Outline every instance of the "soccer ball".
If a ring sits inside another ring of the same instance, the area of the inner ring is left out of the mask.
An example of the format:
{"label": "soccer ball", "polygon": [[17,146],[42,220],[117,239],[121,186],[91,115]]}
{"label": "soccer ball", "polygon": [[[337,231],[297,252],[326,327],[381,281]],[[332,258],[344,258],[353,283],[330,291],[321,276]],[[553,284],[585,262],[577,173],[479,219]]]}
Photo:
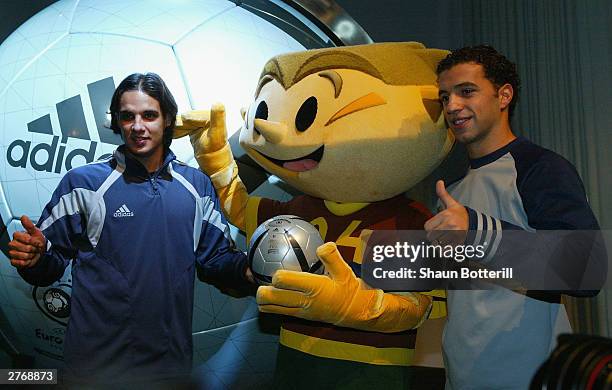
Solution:
{"label": "soccer ball", "polygon": [[[164,0],[60,0],[33,16],[0,45],[0,238],[0,333],[7,335],[13,350],[35,357],[36,367],[49,368],[61,366],[64,330],[68,319],[71,288],[70,266],[61,280],[50,286],[34,289],[23,281],[8,261],[6,244],[15,231],[23,230],[18,218],[24,214],[36,221],[59,181],[68,169],[93,161],[112,152],[121,141],[108,127],[106,113],[115,86],[130,73],[151,71],[160,74],[172,91],[181,112],[193,109],[208,109],[216,100],[226,105],[228,132],[230,136],[241,126],[240,108],[249,104],[263,65],[271,57],[280,53],[324,46],[323,38],[307,40],[290,31],[316,31],[309,25],[294,26],[278,16],[291,10],[280,2],[259,2],[255,5],[239,6],[242,2],[219,0],[168,1]],[[196,283],[193,325],[194,363],[197,372],[209,380],[205,387],[240,387],[240,379],[252,387],[266,381],[274,367],[276,336],[264,334],[257,329],[257,307],[252,299],[233,299],[202,283]],[[180,160],[196,166],[192,149],[187,137],[172,142],[172,148]],[[48,334],[59,335],[50,341]],[[269,7],[262,11],[255,7]]]}
{"label": "soccer ball", "polygon": [[316,254],[316,249],[324,243],[319,232],[313,225],[299,217],[291,215],[281,215],[269,219],[263,223],[256,229],[251,238],[248,257],[251,270],[256,280],[261,284],[270,284],[274,273],[280,269],[299,271],[322,274],[325,269]]}

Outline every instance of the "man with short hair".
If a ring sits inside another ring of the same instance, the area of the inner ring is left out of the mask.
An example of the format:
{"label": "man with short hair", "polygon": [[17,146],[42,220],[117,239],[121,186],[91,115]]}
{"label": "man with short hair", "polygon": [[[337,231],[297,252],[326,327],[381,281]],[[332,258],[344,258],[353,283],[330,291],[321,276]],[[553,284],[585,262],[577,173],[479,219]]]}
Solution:
{"label": "man with short hair", "polygon": [[[504,230],[519,229],[533,232],[537,230],[598,230],[598,224],[588,204],[582,183],[574,167],[562,157],[513,134],[509,121],[518,98],[520,82],[515,65],[491,47],[483,45],[455,50],[439,63],[437,70],[440,98],[446,120],[457,140],[465,145],[470,159],[470,168],[463,178],[446,189],[442,181],[437,182],[436,191],[445,210],[426,222],[425,228],[431,241],[439,243],[486,245],[488,258],[494,257]],[[560,294],[527,292],[522,294],[500,287],[493,287],[488,290],[448,291],[448,315],[443,342],[443,349],[447,375],[446,389],[527,389],[534,373],[553,348],[558,334],[571,331],[565,309],[560,303]],[[467,230],[481,232],[479,242],[471,242]]]}
{"label": "man with short hair", "polygon": [[240,287],[246,285],[247,262],[245,254],[234,250],[228,227],[211,182],[205,174],[178,161],[170,148],[176,118],[177,106],[171,93],[161,78],[154,73],[129,75],[118,85],[110,103],[111,129],[122,136],[124,142],[110,158],[70,170],[62,179],[36,226],[24,215],[21,220],[26,232],[16,232],[9,245],[11,262],[27,282],[34,285],[49,285],[60,278],[72,259],[72,288],[71,313],[66,333],[64,352],[67,378],[76,383],[153,382],[189,378],[192,362],[192,322],[195,266],[199,266],[205,279],[223,287]]}

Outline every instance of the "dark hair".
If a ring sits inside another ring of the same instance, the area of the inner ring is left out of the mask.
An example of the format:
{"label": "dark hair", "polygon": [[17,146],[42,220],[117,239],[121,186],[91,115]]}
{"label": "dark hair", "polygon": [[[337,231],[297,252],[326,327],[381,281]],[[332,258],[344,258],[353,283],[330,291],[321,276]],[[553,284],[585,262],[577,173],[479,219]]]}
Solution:
{"label": "dark hair", "polygon": [[110,106],[111,120],[111,128],[114,133],[121,134],[121,128],[118,122],[121,98],[123,93],[136,90],[141,91],[158,101],[165,120],[169,121],[169,125],[164,129],[163,142],[164,148],[168,149],[172,141],[178,108],[174,98],[165,83],[159,75],[150,72],[145,74],[135,73],[128,76],[122,81],[116,89],[112,97]]}
{"label": "dark hair", "polygon": [[479,45],[462,48],[452,51],[447,57],[440,61],[435,72],[438,76],[443,72],[459,64],[473,62],[482,65],[486,78],[498,89],[505,84],[510,84],[513,89],[513,97],[509,105],[509,117],[512,117],[515,105],[518,101],[520,88],[520,79],[517,70],[516,65],[492,47],[487,45]]}

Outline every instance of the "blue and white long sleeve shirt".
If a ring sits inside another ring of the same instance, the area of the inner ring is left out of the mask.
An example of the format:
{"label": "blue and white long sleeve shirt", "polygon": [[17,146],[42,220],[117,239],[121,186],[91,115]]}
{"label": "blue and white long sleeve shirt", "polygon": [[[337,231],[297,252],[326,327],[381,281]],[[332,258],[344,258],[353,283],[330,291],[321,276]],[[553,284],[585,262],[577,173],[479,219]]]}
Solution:
{"label": "blue and white long sleeve shirt", "polygon": [[[565,308],[559,302],[560,294],[520,294],[501,287],[494,286],[486,290],[448,290],[448,315],[443,338],[443,348],[447,377],[446,389],[527,389],[534,373],[554,348],[557,335],[571,331]],[[582,183],[574,167],[559,155],[536,145],[523,138],[518,138],[507,145],[483,157],[470,161],[470,168],[464,177],[449,187],[448,192],[468,209],[470,230],[476,231],[476,237],[468,240],[475,245],[487,242],[486,261],[500,255],[500,250],[504,245],[503,231],[519,229],[527,231],[548,230],[598,230],[599,226],[589,206]]]}
{"label": "blue and white long sleeve shirt", "polygon": [[47,251],[34,268],[19,270],[22,277],[32,285],[48,285],[61,278],[68,263],[72,261],[72,284],[71,315],[66,332],[64,354],[68,373],[78,378],[100,378],[104,380],[137,378],[149,380],[189,374],[192,362],[192,322],[195,268],[197,264],[205,278],[220,286],[237,287],[246,284],[244,276],[247,265],[245,254],[235,250],[214,189],[208,177],[200,171],[177,161],[173,153],[168,153],[161,168],[153,174],[148,173],[142,164],[125,154],[121,145],[112,158],[73,169],[64,176],[44,210],[38,224],[48,241]]}

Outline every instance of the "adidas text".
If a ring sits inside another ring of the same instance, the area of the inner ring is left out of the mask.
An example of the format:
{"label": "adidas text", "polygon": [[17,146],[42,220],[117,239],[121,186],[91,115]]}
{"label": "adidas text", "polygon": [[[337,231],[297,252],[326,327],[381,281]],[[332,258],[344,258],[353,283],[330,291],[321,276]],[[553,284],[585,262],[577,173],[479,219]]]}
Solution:
{"label": "adidas text", "polygon": [[134,216],[134,213],[129,210],[125,204],[118,209],[117,209],[113,215],[113,216],[117,218],[124,217],[130,217]]}

